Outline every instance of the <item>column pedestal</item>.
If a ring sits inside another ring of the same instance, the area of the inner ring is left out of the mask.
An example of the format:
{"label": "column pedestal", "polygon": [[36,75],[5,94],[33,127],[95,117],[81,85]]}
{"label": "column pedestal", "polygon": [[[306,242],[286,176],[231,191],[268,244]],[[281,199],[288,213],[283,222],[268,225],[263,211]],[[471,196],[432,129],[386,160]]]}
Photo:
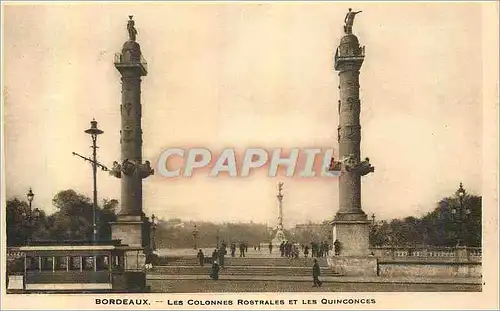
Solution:
{"label": "column pedestal", "polygon": [[118,215],[116,222],[111,222],[112,236],[112,240],[120,240],[122,244],[127,245],[131,247],[137,247],[142,248],[142,234],[143,220],[141,216],[136,216]]}
{"label": "column pedestal", "polygon": [[123,246],[120,248],[124,250],[123,269],[123,273],[114,276],[114,282],[117,291],[130,292],[143,292],[147,289],[146,284],[146,275],[145,271],[146,257],[142,243],[142,236],[143,220],[141,216],[129,216],[119,215],[116,222],[110,223],[112,231],[112,240],[120,240]]}
{"label": "column pedestal", "polygon": [[333,239],[334,243],[336,240],[340,242],[340,249],[339,256],[343,257],[350,256],[366,256],[370,255],[369,245],[369,240],[370,226],[371,222],[366,220],[335,220],[332,222],[333,228]]}
{"label": "column pedestal", "polygon": [[[376,257],[370,255],[369,242],[369,235],[371,222],[367,220],[341,220],[337,219],[331,222],[333,226],[333,241],[340,241],[340,253],[336,256],[333,250],[330,256],[328,260],[329,267],[335,272],[345,276],[378,276],[378,262]],[[343,215],[338,213],[336,218],[366,218],[366,214],[357,214]]]}
{"label": "column pedestal", "polygon": [[276,233],[276,235],[274,239],[272,240],[272,244],[279,247],[282,242],[287,240],[283,230],[279,229],[278,229]]}

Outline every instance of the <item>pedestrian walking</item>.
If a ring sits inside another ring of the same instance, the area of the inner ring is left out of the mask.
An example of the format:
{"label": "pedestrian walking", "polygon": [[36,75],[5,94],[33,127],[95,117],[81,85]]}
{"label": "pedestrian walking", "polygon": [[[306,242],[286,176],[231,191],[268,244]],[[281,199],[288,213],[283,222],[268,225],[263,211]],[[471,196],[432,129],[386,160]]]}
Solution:
{"label": "pedestrian walking", "polygon": [[315,260],[314,258],[313,271],[313,287],[317,287],[322,285],[322,283],[319,279],[320,274],[321,274],[319,265],[316,258]]}

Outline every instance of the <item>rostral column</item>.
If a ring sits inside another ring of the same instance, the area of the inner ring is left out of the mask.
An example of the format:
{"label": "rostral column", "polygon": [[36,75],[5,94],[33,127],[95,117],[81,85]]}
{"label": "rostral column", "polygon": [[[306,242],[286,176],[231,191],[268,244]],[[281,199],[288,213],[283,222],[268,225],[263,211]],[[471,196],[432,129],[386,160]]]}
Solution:
{"label": "rostral column", "polygon": [[361,207],[361,177],[375,170],[370,164],[368,158],[362,161],[360,159],[360,148],[361,136],[360,115],[361,103],[359,95],[360,86],[359,81],[360,69],[365,58],[364,47],[360,46],[358,39],[352,32],[352,27],[355,15],[361,12],[353,12],[350,8],[345,19],[344,34],[336,51],[335,58],[335,70],[339,72],[339,87],[340,99],[338,103],[339,121],[338,132],[339,154],[341,166],[341,173],[339,179],[339,209],[332,223],[333,227],[333,241],[339,242],[341,256],[364,256],[369,255],[369,240],[370,222]]}
{"label": "rostral column", "polygon": [[[121,75],[122,86],[121,107],[120,105],[121,121],[120,141],[121,147],[121,162],[115,161],[110,173],[114,176],[121,179],[121,209],[117,217],[117,221],[112,224],[112,238],[138,250],[142,249],[148,243],[143,236],[145,219],[142,207],[142,179],[154,174],[149,161],[142,163],[141,92],[141,77],[147,75],[147,64],[142,55],[140,46],[136,41],[137,32],[133,16],[129,16],[127,27],[129,38],[123,45],[122,52],[115,55],[114,65]],[[144,265],[144,255],[130,254],[140,256],[127,261],[128,269],[142,269]]]}

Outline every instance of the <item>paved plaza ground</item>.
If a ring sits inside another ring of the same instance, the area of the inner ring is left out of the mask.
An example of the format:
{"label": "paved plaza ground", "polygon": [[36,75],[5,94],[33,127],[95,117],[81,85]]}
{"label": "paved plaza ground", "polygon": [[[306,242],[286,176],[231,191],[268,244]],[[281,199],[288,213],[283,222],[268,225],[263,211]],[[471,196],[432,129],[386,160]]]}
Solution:
{"label": "paved plaza ground", "polygon": [[284,281],[222,280],[217,281],[209,280],[148,280],[148,283],[151,287],[152,292],[185,293],[224,292],[481,292],[481,285],[471,284],[421,284],[399,283],[363,283],[341,282],[323,282],[323,287],[312,287],[312,282],[296,282]]}
{"label": "paved plaza ground", "polygon": [[[261,247],[260,251],[252,248],[247,249],[246,259],[239,259],[239,250],[237,250],[233,266],[230,256],[226,256],[229,265],[226,273],[222,270],[218,281],[211,280],[209,276],[210,264],[200,269],[195,258],[197,250],[193,249],[161,249],[158,255],[175,260],[165,267],[157,267],[151,270],[147,276],[148,284],[153,292],[190,293],[217,292],[478,292],[482,290],[482,278],[465,278],[453,277],[445,278],[421,277],[417,278],[413,277],[347,276],[328,274],[324,265],[321,269],[325,272],[321,277],[324,285],[320,288],[312,287],[312,278],[309,274],[309,269],[312,259],[300,260],[280,258],[279,249],[275,248],[270,255],[268,247]],[[297,269],[301,265],[308,273],[288,273],[289,265]],[[262,274],[262,268],[256,264],[262,265],[264,264],[277,273]],[[215,248],[201,248],[206,256],[210,257]],[[325,258],[320,260],[326,264]],[[251,270],[244,270],[246,266]]]}

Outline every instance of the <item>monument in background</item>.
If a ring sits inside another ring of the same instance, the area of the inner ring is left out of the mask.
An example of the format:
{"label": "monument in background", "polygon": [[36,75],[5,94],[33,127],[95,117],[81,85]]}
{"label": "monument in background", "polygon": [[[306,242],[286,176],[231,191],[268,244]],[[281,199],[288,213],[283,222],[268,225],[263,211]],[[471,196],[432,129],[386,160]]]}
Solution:
{"label": "monument in background", "polygon": [[272,241],[273,246],[274,245],[279,245],[284,241],[286,241],[286,237],[284,232],[283,219],[283,208],[282,204],[283,196],[282,191],[284,183],[279,181],[278,186],[278,196],[277,194],[279,212],[277,229],[275,237]]}
{"label": "monument in background", "polygon": [[127,279],[138,287],[145,286],[145,276],[144,269],[146,256],[144,252],[144,231],[146,220],[142,207],[142,179],[154,174],[149,161],[142,163],[142,139],[141,116],[141,77],[147,75],[147,64],[142,55],[140,46],[136,41],[137,33],[133,16],[129,16],[127,27],[130,39],[124,43],[121,53],[116,54],[114,65],[121,75],[122,87],[122,97],[120,109],[121,121],[120,141],[121,145],[121,163],[115,162],[110,173],[114,176],[121,179],[121,209],[117,216],[117,221],[111,224],[113,240],[121,240],[121,243],[127,245],[124,267]]}
{"label": "monument in background", "polygon": [[340,257],[333,257],[338,259],[344,257],[337,265],[342,266],[345,274],[349,274],[350,266],[357,265],[359,269],[369,263],[359,261],[364,257],[368,258],[369,252],[369,240],[370,222],[361,207],[361,177],[375,170],[367,159],[361,161],[360,152],[361,133],[360,118],[361,105],[359,95],[360,86],[359,81],[360,69],[364,60],[364,47],[360,46],[358,39],[352,32],[355,15],[361,12],[354,12],[350,9],[345,18],[344,35],[341,39],[335,55],[335,70],[339,72],[339,99],[338,103],[339,121],[338,132],[339,154],[341,161],[341,173],[339,183],[339,209],[332,223],[333,227],[333,241],[337,241],[340,246]]}

